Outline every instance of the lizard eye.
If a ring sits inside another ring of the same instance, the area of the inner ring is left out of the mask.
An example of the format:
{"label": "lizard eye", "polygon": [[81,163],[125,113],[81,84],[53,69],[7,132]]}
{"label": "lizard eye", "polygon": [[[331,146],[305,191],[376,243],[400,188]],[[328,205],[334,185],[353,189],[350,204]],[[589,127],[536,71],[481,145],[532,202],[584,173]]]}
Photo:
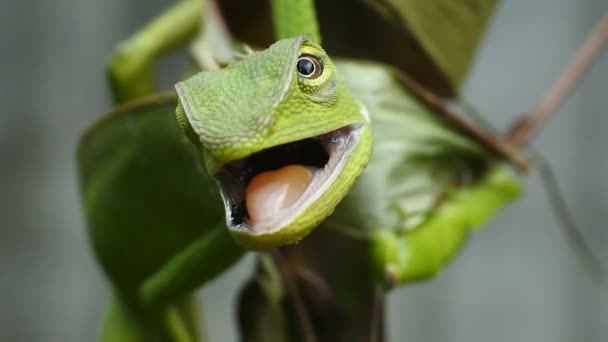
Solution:
{"label": "lizard eye", "polygon": [[298,58],[297,67],[297,71],[300,76],[304,78],[311,79],[315,79],[320,76],[323,70],[323,65],[321,61],[317,57],[310,55],[302,55]]}

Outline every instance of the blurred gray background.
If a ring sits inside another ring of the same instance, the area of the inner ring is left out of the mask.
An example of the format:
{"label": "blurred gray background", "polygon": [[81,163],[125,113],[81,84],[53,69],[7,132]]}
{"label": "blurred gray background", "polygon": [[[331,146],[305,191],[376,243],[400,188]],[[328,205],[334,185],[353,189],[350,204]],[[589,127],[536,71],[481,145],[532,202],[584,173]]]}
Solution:
{"label": "blurred gray background", "polygon": [[[102,66],[113,46],[154,15],[170,4],[170,0],[67,0],[45,1],[2,1],[0,11],[0,341],[94,341],[109,289],[89,250],[79,204],[74,159],[76,142],[83,129],[110,107]],[[608,341],[608,297],[586,277],[558,227],[536,176],[526,179],[526,195],[472,237],[463,252],[435,280],[398,289],[389,296],[389,341]],[[526,111],[557,76],[608,4],[607,0],[506,0],[501,4],[478,55],[464,95],[502,129],[517,116]],[[608,262],[608,181],[608,51],[604,51],[590,73],[533,144],[552,162],[564,192],[594,249]],[[251,257],[202,291],[211,341],[234,341],[233,295],[251,269]],[[166,63],[179,63],[178,57]],[[166,83],[174,80],[165,74]]]}

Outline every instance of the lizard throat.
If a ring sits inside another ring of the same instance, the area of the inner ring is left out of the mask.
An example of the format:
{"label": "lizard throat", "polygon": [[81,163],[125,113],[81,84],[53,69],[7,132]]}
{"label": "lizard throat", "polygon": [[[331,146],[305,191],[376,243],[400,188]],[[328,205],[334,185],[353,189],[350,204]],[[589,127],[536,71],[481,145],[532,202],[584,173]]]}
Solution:
{"label": "lizard throat", "polygon": [[247,157],[224,165],[216,174],[225,207],[227,224],[230,229],[243,231],[249,234],[264,234],[276,231],[287,225],[321,196],[340,174],[358,141],[362,125],[355,123],[322,135],[277,146],[258,152]]}

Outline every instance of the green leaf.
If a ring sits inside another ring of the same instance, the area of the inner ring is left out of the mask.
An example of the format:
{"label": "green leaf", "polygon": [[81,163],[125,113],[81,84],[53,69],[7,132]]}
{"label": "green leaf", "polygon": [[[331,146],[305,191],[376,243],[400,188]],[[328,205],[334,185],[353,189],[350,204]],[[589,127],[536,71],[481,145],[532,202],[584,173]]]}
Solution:
{"label": "green leaf", "polygon": [[462,0],[458,1],[448,0],[367,0],[384,18],[394,24],[407,29],[411,32],[430,58],[447,77],[450,84],[457,89],[462,83],[466,76],[480,40],[494,12],[496,0]]}
{"label": "green leaf", "polygon": [[415,96],[399,83],[399,78],[393,69],[380,64],[339,61],[336,65],[356,97],[362,101],[369,110],[374,129],[374,155],[366,170],[333,215],[328,220],[328,224],[367,238],[371,237],[371,254],[375,281],[383,286],[391,286],[430,277],[443,268],[460,249],[471,231],[485,223],[500,209],[518,196],[520,189],[519,183],[512,174],[497,166],[500,161],[483,146],[461,134],[436,114],[417,101]]}
{"label": "green leaf", "polygon": [[[496,0],[336,0],[328,1],[316,0],[315,4],[320,27],[323,46],[331,56],[371,60],[392,65],[404,72],[435,93],[444,96],[456,95],[467,73],[480,40],[484,33],[495,8]],[[226,0],[219,3],[227,23],[235,38],[252,46],[268,47],[274,40],[269,1]],[[294,13],[295,18],[300,14]]]}
{"label": "green leaf", "polygon": [[78,155],[81,189],[91,242],[97,257],[103,268],[121,292],[131,295],[141,283],[169,259],[206,232],[210,228],[223,220],[223,208],[214,182],[209,179],[203,169],[195,148],[179,130],[175,118],[176,97],[170,96],[153,98],[125,106],[103,117],[85,133],[80,142]]}
{"label": "green leaf", "polygon": [[474,180],[483,170],[484,165],[493,161],[494,156],[482,146],[463,135],[445,122],[440,115],[434,113],[424,106],[399,82],[394,69],[381,64],[340,61],[336,65],[356,98],[362,101],[370,112],[374,134],[374,154],[366,170],[329,220],[362,231],[373,229],[408,229],[420,224],[435,208],[439,201],[451,188]]}
{"label": "green leaf", "polygon": [[521,190],[519,182],[508,172],[501,168],[494,168],[480,180],[470,185],[452,189],[435,211],[413,228],[405,230],[378,230],[372,234],[372,247],[370,252],[374,265],[374,276],[377,283],[390,288],[396,285],[429,278],[433,276],[444,267],[462,247],[470,232],[478,228],[492,218],[498,210],[519,196]]}

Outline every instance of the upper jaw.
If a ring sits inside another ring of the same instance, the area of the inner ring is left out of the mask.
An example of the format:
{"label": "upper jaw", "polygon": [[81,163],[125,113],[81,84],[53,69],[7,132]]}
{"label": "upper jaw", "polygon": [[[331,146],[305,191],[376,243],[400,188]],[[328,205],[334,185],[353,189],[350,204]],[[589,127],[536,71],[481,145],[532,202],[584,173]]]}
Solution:
{"label": "upper jaw", "polygon": [[[272,147],[253,154],[247,157],[224,164],[216,174],[221,194],[224,202],[227,226],[233,231],[250,235],[260,235],[273,233],[288,225],[301,213],[324,194],[329,187],[341,173],[348,159],[358,142],[364,125],[360,122],[356,122],[324,134]],[[292,165],[300,165],[311,173],[311,177],[295,201],[287,206],[275,211],[274,215],[262,218],[253,218],[248,209],[247,197],[254,178],[262,173],[283,168]]]}

